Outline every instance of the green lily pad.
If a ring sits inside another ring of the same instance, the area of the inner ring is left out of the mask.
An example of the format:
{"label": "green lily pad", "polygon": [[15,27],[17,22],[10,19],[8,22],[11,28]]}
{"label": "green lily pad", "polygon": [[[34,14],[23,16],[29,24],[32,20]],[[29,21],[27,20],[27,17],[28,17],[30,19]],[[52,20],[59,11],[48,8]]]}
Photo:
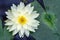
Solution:
{"label": "green lily pad", "polygon": [[3,34],[4,40],[13,40],[13,37],[11,32],[9,32],[6,28],[6,27],[5,25],[4,32],[4,36]]}
{"label": "green lily pad", "polygon": [[[52,21],[48,22],[49,23],[49,25],[47,25],[42,23],[43,20],[41,19],[42,14],[45,13],[43,9],[41,6],[36,0],[34,2],[32,2],[32,4],[34,6],[34,10],[36,10],[37,12],[40,13],[40,16],[38,18],[39,21],[40,21],[40,24],[38,28],[36,31],[36,32],[31,34],[33,37],[36,38],[36,40],[58,40],[58,37],[56,35],[53,34],[55,31],[52,31],[51,29],[55,30],[56,28],[59,30],[58,32],[60,32],[59,28],[60,29],[60,0],[43,0],[46,8],[47,13],[52,16],[54,15],[53,19],[51,19]],[[54,22],[52,22],[54,19],[56,20],[56,19],[58,19],[58,22],[56,24]],[[57,26],[54,26],[54,25],[57,25]],[[49,18],[51,18],[49,17]],[[45,23],[45,21],[44,22]],[[41,19],[41,20],[40,19]],[[49,19],[50,20],[50,19]],[[41,21],[42,20],[42,21]],[[50,22],[51,22],[51,23]],[[54,24],[53,24],[54,23]],[[52,24],[53,24],[53,25]],[[50,26],[51,26],[51,27]],[[53,26],[53,27],[52,26]],[[57,27],[58,27],[58,28]],[[50,29],[49,28],[50,28]]]}
{"label": "green lily pad", "polygon": [[13,37],[12,37],[11,33],[9,33],[6,28],[7,27],[2,28],[2,21],[0,19],[0,40],[12,40]]}
{"label": "green lily pad", "polygon": [[0,19],[0,40],[3,40],[4,36],[3,38],[3,32],[2,25],[2,21]]}

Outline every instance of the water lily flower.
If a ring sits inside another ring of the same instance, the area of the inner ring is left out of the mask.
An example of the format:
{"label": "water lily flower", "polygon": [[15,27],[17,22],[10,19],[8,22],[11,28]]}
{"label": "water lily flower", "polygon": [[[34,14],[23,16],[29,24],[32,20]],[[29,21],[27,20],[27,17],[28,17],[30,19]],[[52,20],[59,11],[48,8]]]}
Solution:
{"label": "water lily flower", "polygon": [[11,35],[14,35],[18,33],[20,37],[24,37],[25,34],[28,38],[30,31],[35,32],[35,29],[37,29],[39,24],[39,21],[35,19],[39,16],[39,15],[40,14],[33,10],[34,8],[35,7],[30,5],[32,4],[29,4],[25,6],[23,2],[19,2],[21,3],[17,6],[13,4],[13,6],[12,6],[10,11],[9,9],[6,13],[7,16],[5,17],[9,18],[5,21],[5,25],[9,27],[6,28],[10,31],[9,32],[13,31],[13,34]]}

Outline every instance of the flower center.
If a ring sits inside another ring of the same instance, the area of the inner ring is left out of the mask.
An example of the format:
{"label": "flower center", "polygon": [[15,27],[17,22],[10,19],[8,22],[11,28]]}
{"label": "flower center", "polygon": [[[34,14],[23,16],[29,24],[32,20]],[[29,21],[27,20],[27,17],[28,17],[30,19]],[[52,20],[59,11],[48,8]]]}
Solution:
{"label": "flower center", "polygon": [[24,16],[19,16],[18,19],[18,23],[22,25],[25,25],[27,22],[27,18]]}

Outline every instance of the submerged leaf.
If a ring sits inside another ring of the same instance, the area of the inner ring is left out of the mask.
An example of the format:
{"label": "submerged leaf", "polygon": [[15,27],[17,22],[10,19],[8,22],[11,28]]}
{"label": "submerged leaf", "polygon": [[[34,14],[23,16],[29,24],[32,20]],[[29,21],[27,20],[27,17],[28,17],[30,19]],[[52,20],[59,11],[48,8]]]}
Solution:
{"label": "submerged leaf", "polygon": [[44,1],[42,0],[37,0],[45,11],[46,11],[45,4],[44,6]]}
{"label": "submerged leaf", "polygon": [[43,22],[44,23],[51,29],[53,30],[56,29],[56,24],[55,26],[56,21],[56,17],[55,14],[51,13],[53,12],[48,12],[46,13],[45,11],[43,14],[42,12],[41,18]]}

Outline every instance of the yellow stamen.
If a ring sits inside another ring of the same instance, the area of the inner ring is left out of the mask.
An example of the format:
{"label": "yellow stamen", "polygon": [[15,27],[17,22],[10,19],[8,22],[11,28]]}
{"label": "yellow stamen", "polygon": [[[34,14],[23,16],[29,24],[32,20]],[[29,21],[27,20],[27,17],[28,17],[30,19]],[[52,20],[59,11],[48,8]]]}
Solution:
{"label": "yellow stamen", "polygon": [[20,25],[25,25],[27,22],[27,18],[24,16],[19,16],[18,19],[18,23],[22,24]]}

